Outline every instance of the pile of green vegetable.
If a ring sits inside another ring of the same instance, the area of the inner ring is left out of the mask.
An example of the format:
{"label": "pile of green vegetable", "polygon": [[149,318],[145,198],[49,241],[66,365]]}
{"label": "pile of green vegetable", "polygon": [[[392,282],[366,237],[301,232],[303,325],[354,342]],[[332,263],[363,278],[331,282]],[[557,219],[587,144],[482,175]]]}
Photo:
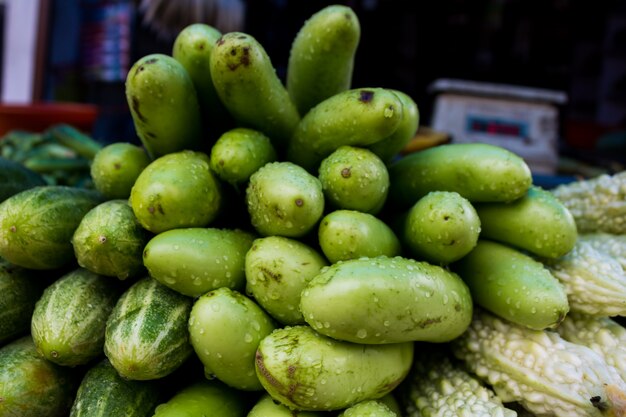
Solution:
{"label": "pile of green vegetable", "polygon": [[334,5],[313,14],[294,39],[285,84],[277,76],[263,47],[249,33],[221,33],[204,24],[189,25],[176,39],[172,55],[156,54],[141,58],[129,72],[126,85],[128,103],[143,147],[119,142],[99,148],[87,159],[92,187],[49,183],[29,165],[0,158],[0,370],[0,416],[223,416],[227,417],[314,416],[622,416],[626,415],[626,330],[610,317],[626,315],[626,173],[590,179],[548,191],[534,185],[526,161],[504,148],[483,144],[449,144],[422,150],[399,159],[395,157],[413,137],[420,121],[417,106],[408,95],[391,89],[350,86],[360,29],[358,18],[349,7]]}

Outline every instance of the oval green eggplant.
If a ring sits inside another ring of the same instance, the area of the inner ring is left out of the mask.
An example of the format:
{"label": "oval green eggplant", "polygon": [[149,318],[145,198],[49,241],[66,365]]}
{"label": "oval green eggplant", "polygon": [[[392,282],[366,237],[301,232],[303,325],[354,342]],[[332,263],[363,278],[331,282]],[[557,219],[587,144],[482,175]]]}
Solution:
{"label": "oval green eggplant", "polygon": [[128,73],[125,84],[125,94],[137,134],[148,153],[153,159],[167,154],[184,150],[203,150],[201,117],[199,105],[193,81],[183,65],[171,56],[157,53],[144,56],[135,62]]}
{"label": "oval green eggplant", "polygon": [[182,151],[162,156],[155,160],[142,171],[132,188],[129,201],[135,215],[142,226],[151,232],[158,233],[175,228],[196,227],[205,227],[217,217],[221,203],[221,196],[220,183],[210,169],[208,155],[202,152]]}
{"label": "oval green eggplant", "polygon": [[61,277],[45,289],[42,296],[36,304],[31,321],[31,335],[39,353],[48,360],[57,364],[67,366],[83,365],[102,354],[103,350],[106,321],[123,290],[117,282],[106,277],[79,267]]}
{"label": "oval green eggplant", "polygon": [[166,287],[150,277],[146,277],[137,281],[120,296],[106,323],[104,352],[119,374],[126,379],[139,380],[149,380],[158,379],[170,374],[183,364],[193,352],[189,339],[188,322],[193,300]]}
{"label": "oval green eggplant", "polygon": [[299,325],[277,329],[262,340],[256,354],[256,371],[263,386],[271,396],[292,409],[310,411],[329,411],[343,409],[361,401],[381,398],[389,393],[402,382],[408,373],[412,362],[414,344],[410,342],[375,345],[366,345],[336,340],[323,335],[305,325]]}
{"label": "oval green eggplant", "polygon": [[170,230],[156,235],[147,244],[143,252],[143,263],[152,277],[164,285],[182,294],[193,297],[197,297],[209,291],[222,287],[227,287],[233,289],[243,289],[245,284],[245,257],[248,250],[252,245],[255,236],[241,230],[235,230],[211,228],[188,228]]}
{"label": "oval green eggplant", "polygon": [[294,239],[278,236],[255,239],[245,258],[246,292],[252,296],[264,310],[280,323],[290,325],[305,323],[299,308],[301,292],[309,281],[320,272],[323,267],[328,265],[328,261],[317,250],[306,244]]}
{"label": "oval green eggplant", "polygon": [[429,193],[416,202],[408,212],[404,222],[402,237],[406,246],[415,257],[429,262],[444,265],[457,260],[464,256],[475,247],[481,231],[481,224],[479,216],[471,203],[456,192],[435,191]]}
{"label": "oval green eggplant", "polygon": [[532,184],[531,170],[521,157],[502,147],[483,143],[456,143],[432,147],[406,156],[389,165],[389,171],[391,184],[389,198],[400,207],[409,207],[431,191],[453,191],[472,202],[509,202],[524,196]]}
{"label": "oval green eggplant", "polygon": [[349,407],[340,413],[337,417],[397,417],[397,414],[393,411],[383,402],[376,400],[366,400],[368,401],[363,401]]}
{"label": "oval green eggplant", "polygon": [[212,52],[210,62],[210,72],[214,86],[222,102],[239,125],[261,131],[268,136],[277,150],[282,149],[286,144],[300,120],[300,116],[287,91],[278,76],[269,57],[261,44],[251,35],[240,32],[229,32],[220,38]]}
{"label": "oval green eggplant", "polygon": [[352,210],[336,210],[323,217],[318,228],[318,240],[323,253],[331,263],[364,257],[386,256],[391,257],[400,255],[402,250],[400,240],[389,226],[378,218],[370,214]]}
{"label": "oval green eggplant", "polygon": [[90,167],[90,173],[95,187],[102,195],[108,199],[128,199],[133,185],[140,173],[151,161],[145,150],[141,147],[130,143],[116,142],[105,146],[96,153]]}
{"label": "oval green eggplant", "polygon": [[241,393],[215,380],[210,381],[202,380],[191,384],[177,391],[167,402],[159,404],[156,408],[153,417],[193,417],[208,416],[231,417],[244,417],[246,414],[246,408]]}
{"label": "oval green eggplant", "polygon": [[288,237],[301,237],[311,231],[322,216],[324,208],[324,197],[320,181],[301,167],[290,162],[269,162],[252,175],[246,189],[246,204],[252,224],[256,231],[263,236],[278,235]]}
{"label": "oval green eggplant", "polygon": [[318,176],[322,185],[325,198],[331,206],[342,209],[355,210],[376,215],[382,208],[386,201],[390,185],[388,171],[383,161],[370,150],[351,146],[341,146],[321,161]]}
{"label": "oval green eggplant", "polygon": [[561,284],[542,263],[523,253],[507,245],[482,239],[470,253],[451,266],[454,271],[459,274],[469,287],[475,303],[497,315],[512,322],[537,330],[556,327],[564,318],[569,310],[567,295]]}
{"label": "oval green eggplant", "polygon": [[262,395],[260,399],[257,401],[249,412],[245,417],[322,417],[328,415],[322,412],[302,411],[292,410],[278,401],[273,399],[268,393]]}
{"label": "oval green eggplant", "polygon": [[553,193],[536,186],[532,186],[524,197],[509,203],[484,203],[475,205],[482,226],[481,237],[492,240],[502,242],[542,257],[555,259],[567,254],[574,247],[578,235],[575,221],[572,215],[562,202],[555,197]]}
{"label": "oval green eggplant", "polygon": [[144,269],[141,257],[143,249],[150,237],[149,233],[140,225],[132,209],[126,200],[110,200],[95,207],[85,214],[74,233],[72,239],[75,257],[80,266],[93,272],[104,276],[115,277],[121,280],[138,275]]}
{"label": "oval green eggplant", "polygon": [[208,377],[215,377],[231,387],[246,391],[257,391],[262,389],[254,369],[254,355],[260,340],[273,331],[275,326],[269,315],[252,300],[238,292],[224,287],[207,293],[197,299],[193,306],[189,320],[189,330],[191,337],[191,343],[197,355],[204,365],[205,373]]}
{"label": "oval green eggplant", "polygon": [[24,336],[0,348],[0,398],[0,417],[59,417],[67,415],[73,401],[78,380],[77,376],[71,368],[59,366],[45,359],[38,353],[30,336]]}
{"label": "oval green eggplant", "polygon": [[298,124],[288,145],[286,159],[301,166],[310,172],[317,172],[321,161],[341,146],[346,145],[364,147],[375,143],[388,137],[396,131],[402,119],[403,109],[399,98],[392,91],[381,88],[358,88],[344,91],[328,98],[318,104],[307,113]]}
{"label": "oval green eggplant", "polygon": [[401,257],[391,258],[382,256],[377,258],[362,258],[336,263],[327,268],[309,282],[302,293],[300,308],[305,319],[310,326],[321,334],[341,340],[362,344],[384,344],[414,341],[447,342],[457,337],[467,329],[471,320],[473,306],[469,289],[459,276],[441,267]]}
{"label": "oval green eggplant", "polygon": [[288,63],[286,84],[289,94],[301,115],[305,115],[309,110],[320,102],[340,92],[347,90],[351,87],[355,55],[360,39],[360,23],[357,15],[350,7],[334,4],[323,8],[307,19],[296,35],[291,46]]}

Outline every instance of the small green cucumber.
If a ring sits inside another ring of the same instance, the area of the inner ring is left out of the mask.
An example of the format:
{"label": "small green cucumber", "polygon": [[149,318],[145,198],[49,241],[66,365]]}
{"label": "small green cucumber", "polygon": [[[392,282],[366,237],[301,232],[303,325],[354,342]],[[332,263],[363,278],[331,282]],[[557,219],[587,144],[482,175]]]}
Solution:
{"label": "small green cucumber", "polygon": [[509,203],[484,203],[475,205],[482,226],[481,237],[505,243],[542,257],[556,259],[566,254],[574,247],[578,235],[575,221],[571,213],[562,202],[555,197],[553,193],[536,186],[532,186],[524,197]]}
{"label": "small green cucumber", "polygon": [[331,206],[341,209],[355,210],[376,215],[382,208],[386,201],[390,185],[388,171],[383,161],[374,153],[368,149],[350,146],[341,146],[321,161],[318,176],[321,183],[325,198]]}
{"label": "small green cucumber", "polygon": [[301,167],[290,162],[282,161],[266,164],[252,175],[246,189],[246,204],[251,222],[256,231],[263,236],[277,235],[297,238],[305,235],[314,228],[322,216],[324,208],[324,197],[320,181]]}
{"label": "small green cucumber", "polygon": [[405,244],[414,257],[433,263],[445,265],[457,260],[464,256],[475,247],[481,231],[480,219],[471,203],[456,192],[440,191],[433,191],[418,200],[408,212],[404,222],[402,237]]}
{"label": "small green cucumber", "polygon": [[509,321],[537,330],[555,327],[563,320],[569,310],[567,295],[562,285],[543,264],[529,256],[507,245],[487,240],[480,239],[474,249],[467,255],[450,267],[459,274],[469,287],[473,298],[476,304]]}
{"label": "small green cucumber", "polygon": [[128,379],[139,380],[149,380],[161,378],[175,371],[193,352],[189,339],[188,322],[193,300],[166,287],[150,277],[146,277],[139,280],[123,293],[117,302],[106,323],[104,353],[121,376]]}
{"label": "small green cucumber", "polygon": [[336,339],[362,344],[384,344],[414,341],[447,342],[459,336],[470,324],[473,308],[469,289],[459,276],[441,267],[407,258],[397,257],[392,258],[381,256],[376,258],[360,258],[337,263],[325,269],[310,281],[302,292],[300,308],[307,323],[317,332]]}
{"label": "small green cucumber", "polygon": [[195,301],[189,320],[189,330],[191,337],[191,343],[197,355],[203,363],[207,377],[215,377],[233,388],[246,391],[257,391],[262,389],[254,369],[254,355],[260,341],[274,330],[275,324],[269,315],[258,305],[252,300],[238,292],[222,287],[204,294]]}
{"label": "small green cucumber", "polygon": [[131,190],[129,201],[135,215],[143,227],[153,233],[158,233],[175,228],[196,227],[205,227],[216,218],[219,212],[221,203],[221,185],[215,174],[210,170],[208,154],[186,150],[165,155],[153,161],[141,172]]}
{"label": "small green cucumber", "polygon": [[262,340],[256,354],[256,372],[266,391],[275,399],[292,409],[308,411],[329,411],[343,409],[361,401],[380,398],[388,394],[402,382],[408,373],[412,364],[414,344],[410,342],[375,345],[367,345],[336,340],[323,335],[305,325],[299,325],[277,329]]}
{"label": "small green cucumber", "polygon": [[317,250],[306,244],[294,239],[278,236],[270,236],[263,238],[256,239],[245,257],[246,293],[251,295],[267,313],[279,322],[286,325],[303,324],[304,319],[299,309],[300,295],[309,280],[318,274],[323,267],[328,265],[328,261]]}
{"label": "small green cucumber", "polygon": [[320,162],[341,146],[345,145],[363,147],[369,146],[386,138],[393,134],[400,125],[403,117],[403,108],[400,99],[392,91],[381,88],[358,88],[344,91],[334,95],[321,102],[309,111],[298,124],[288,145],[287,152],[288,160],[301,166],[310,172],[317,172]]}
{"label": "small green cucumber", "polygon": [[69,416],[74,417],[112,416],[137,417],[151,417],[155,407],[158,403],[160,393],[158,385],[152,381],[135,381],[121,377],[106,357],[88,369],[79,385]]}
{"label": "small green cucumber", "polygon": [[31,335],[39,353],[49,361],[65,366],[83,365],[102,354],[104,343],[106,321],[123,290],[115,280],[93,273],[81,267],[64,275],[45,289],[42,296],[37,302],[31,319]]}
{"label": "small green cucumber", "polygon": [[393,134],[386,138],[367,147],[377,155],[387,164],[391,163],[394,157],[398,155],[411,140],[417,132],[420,120],[418,107],[415,101],[407,94],[398,90],[392,90],[400,100],[403,106],[402,119],[399,126]]}
{"label": "small green cucumber", "polygon": [[255,237],[251,233],[236,229],[198,228],[187,228],[170,230],[154,236],[145,247],[143,253],[143,263],[152,277],[164,285],[182,294],[193,297],[197,297],[209,291],[222,287],[227,287],[233,289],[243,289],[245,284],[245,256]]}
{"label": "small green cucumber", "polygon": [[290,95],[301,115],[305,115],[309,110],[320,102],[340,92],[347,90],[351,87],[355,55],[359,44],[361,31],[358,16],[350,7],[342,5],[331,5],[321,9],[304,22],[293,41],[288,61],[286,85]]}
{"label": "small green cucumber", "polygon": [[93,160],[96,154],[102,149],[103,145],[88,135],[82,132],[72,125],[62,123],[51,126],[47,131],[57,142],[74,151],[79,155],[89,160]]}
{"label": "small green cucumber", "polygon": [[241,393],[227,386],[216,380],[202,380],[188,385],[183,388],[178,390],[167,402],[159,404],[156,408],[153,417],[198,417],[203,416],[236,417],[242,417],[246,416],[246,408]]}
{"label": "small green cucumber", "polygon": [[322,412],[302,411],[292,410],[278,401],[273,399],[269,394],[265,393],[260,398],[254,405],[247,415],[246,417],[322,417],[328,415]]}
{"label": "small green cucumber", "polygon": [[286,145],[301,117],[278,76],[269,57],[261,44],[251,35],[240,32],[229,32],[220,38],[212,52],[210,62],[210,72],[214,86],[222,102],[239,125],[261,131],[268,136],[277,150],[282,148]]}
{"label": "small green cucumber", "polygon": [[210,153],[210,164],[211,168],[220,179],[234,185],[246,183],[252,174],[267,163],[272,162],[277,160],[277,154],[268,137],[262,133],[253,129],[243,128],[236,128],[228,131],[221,135],[213,146]]}
{"label": "small green cucumber", "polygon": [[143,271],[143,264],[141,258],[143,249],[151,236],[139,223],[132,209],[126,200],[117,199],[107,201],[98,205],[85,214],[72,236],[72,243],[76,260],[80,266],[98,274],[117,278],[121,280],[136,276]]}
{"label": "small green cucumber", "polygon": [[78,380],[77,374],[71,368],[59,366],[45,359],[38,353],[30,336],[24,336],[0,348],[0,414],[3,417],[59,417],[67,415],[73,401]]}
{"label": "small green cucumber", "polygon": [[509,150],[498,146],[482,143],[456,143],[432,147],[406,156],[391,164],[389,170],[391,186],[389,198],[398,206],[409,207],[431,191],[455,191],[471,202],[509,202],[524,196],[532,183],[531,171],[523,159]]}
{"label": "small green cucumber", "polygon": [[206,150],[202,140],[202,128],[199,104],[193,81],[183,65],[171,56],[163,54],[149,54],[135,62],[128,73],[125,85],[125,94],[137,134],[148,153],[153,159],[163,155],[184,150]]}
{"label": "small green cucumber", "polygon": [[117,142],[105,146],[96,154],[91,164],[90,172],[95,188],[104,196],[109,199],[128,199],[133,185],[141,172],[150,162],[150,158],[142,147],[129,143],[121,142]]}
{"label": "small green cucumber", "polygon": [[323,253],[331,263],[364,257],[386,256],[391,257],[401,255],[401,242],[391,228],[381,220],[373,215],[352,210],[337,210],[328,214],[321,220],[318,230],[318,240]]}
{"label": "small green cucumber", "polygon": [[86,213],[103,201],[103,197],[94,191],[66,186],[40,186],[23,191],[0,203],[0,256],[9,262],[29,269],[48,270],[59,268],[74,260],[74,252],[71,239],[75,230]]}

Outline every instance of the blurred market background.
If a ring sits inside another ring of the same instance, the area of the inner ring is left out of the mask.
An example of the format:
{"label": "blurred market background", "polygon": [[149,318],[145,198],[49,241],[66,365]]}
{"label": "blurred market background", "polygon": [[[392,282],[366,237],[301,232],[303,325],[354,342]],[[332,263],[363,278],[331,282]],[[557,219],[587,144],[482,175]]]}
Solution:
{"label": "blurred market background", "polygon": [[170,53],[175,36],[188,23],[205,22],[224,32],[243,31],[255,36],[267,50],[280,77],[284,79],[291,42],[307,17],[330,3],[348,4],[359,16],[362,32],[356,58],[353,87],[377,86],[403,90],[416,100],[422,117],[416,143],[483,141],[504,145],[526,158],[541,184],[548,186],[574,176],[593,176],[599,173],[622,171],[626,162],[626,1],[538,0],[440,0],[432,3],[406,0],[298,1],[276,0],[4,0],[0,1],[1,71],[2,118],[17,119],[4,111],[11,106],[45,102],[66,102],[93,105],[97,112],[94,120],[88,120],[87,132],[102,143],[121,141],[138,143],[124,94],[126,72],[138,58],[153,52]]}

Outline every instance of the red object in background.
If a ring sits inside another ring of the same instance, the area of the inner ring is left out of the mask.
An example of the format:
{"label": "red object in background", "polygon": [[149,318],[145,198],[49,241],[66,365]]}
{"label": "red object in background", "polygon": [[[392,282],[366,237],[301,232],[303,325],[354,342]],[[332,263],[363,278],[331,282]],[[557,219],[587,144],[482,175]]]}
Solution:
{"label": "red object in background", "polygon": [[96,120],[98,113],[98,107],[91,104],[54,102],[56,103],[40,102],[42,103],[22,104],[0,104],[0,135],[3,135],[12,130],[18,129],[35,132],[40,132],[55,124],[62,123],[67,123],[86,133],[90,133]]}
{"label": "red object in background", "polygon": [[617,129],[617,126],[608,126],[599,124],[594,121],[572,120],[565,120],[563,130],[564,130],[563,134],[566,144],[572,148],[580,150],[593,150],[599,138],[605,134]]}

